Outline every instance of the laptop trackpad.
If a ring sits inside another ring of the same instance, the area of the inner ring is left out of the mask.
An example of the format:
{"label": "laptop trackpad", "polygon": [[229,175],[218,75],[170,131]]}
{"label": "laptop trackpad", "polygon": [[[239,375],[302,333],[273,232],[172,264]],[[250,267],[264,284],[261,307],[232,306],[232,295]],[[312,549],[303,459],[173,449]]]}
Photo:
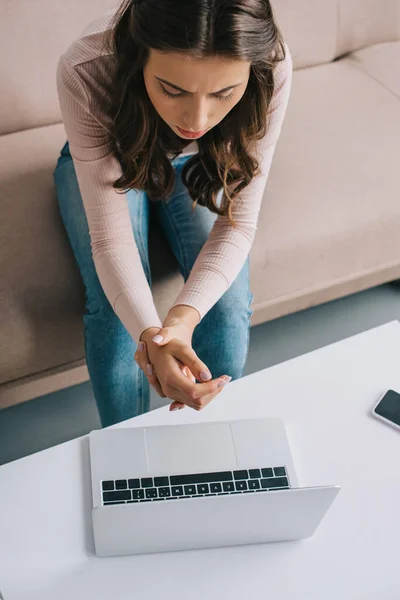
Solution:
{"label": "laptop trackpad", "polygon": [[190,473],[237,469],[237,460],[230,425],[225,423],[209,423],[209,424],[177,426],[151,427],[145,430],[145,437],[149,469],[151,473],[157,474]]}

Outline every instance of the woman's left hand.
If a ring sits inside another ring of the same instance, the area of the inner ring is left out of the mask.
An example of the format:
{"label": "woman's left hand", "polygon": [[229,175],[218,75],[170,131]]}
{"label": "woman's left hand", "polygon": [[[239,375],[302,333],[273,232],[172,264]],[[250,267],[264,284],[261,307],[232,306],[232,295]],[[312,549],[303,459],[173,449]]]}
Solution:
{"label": "woman's left hand", "polygon": [[[142,341],[139,344],[136,352],[134,356],[135,360],[140,368],[141,368],[147,377],[150,383],[161,397],[166,398],[167,396],[163,392],[153,368],[151,373],[148,372],[148,366],[151,366],[149,357],[148,355],[146,342]],[[195,378],[188,367],[184,365],[181,365],[181,369],[185,376],[189,378],[192,382],[196,382]],[[184,408],[185,404],[177,401],[173,401],[170,406],[170,411]],[[165,340],[161,345],[166,345],[169,340]]]}

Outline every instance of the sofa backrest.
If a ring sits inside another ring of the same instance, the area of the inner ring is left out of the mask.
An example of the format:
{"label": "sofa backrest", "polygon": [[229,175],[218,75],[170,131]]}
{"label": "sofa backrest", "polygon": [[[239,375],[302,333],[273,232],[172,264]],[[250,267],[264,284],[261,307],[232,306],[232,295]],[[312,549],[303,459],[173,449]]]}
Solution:
{"label": "sofa backrest", "polygon": [[283,34],[290,48],[295,69],[331,62],[345,54],[370,45],[397,40],[400,40],[400,0],[271,0],[274,12]]}
{"label": "sofa backrest", "polygon": [[7,1],[1,0],[0,15],[0,135],[61,121],[56,85],[56,68],[60,56],[90,22],[118,4],[119,0],[17,0]]}
{"label": "sofa backrest", "polygon": [[[119,3],[119,0],[14,0],[7,2],[3,0],[0,17],[0,135],[61,121],[55,82],[56,67],[59,57],[87,25],[91,21]],[[275,14],[293,55],[295,69],[328,62],[348,52],[372,44],[400,39],[400,0],[271,0]]]}

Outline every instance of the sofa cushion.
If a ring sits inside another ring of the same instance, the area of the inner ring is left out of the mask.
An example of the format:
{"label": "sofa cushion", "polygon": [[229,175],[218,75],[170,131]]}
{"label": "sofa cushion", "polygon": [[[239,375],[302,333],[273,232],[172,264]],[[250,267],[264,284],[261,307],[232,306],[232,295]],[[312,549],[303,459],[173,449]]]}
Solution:
{"label": "sofa cushion", "polygon": [[338,5],[338,17],[339,21],[337,57],[368,46],[373,46],[380,43],[391,41],[400,40],[400,0],[336,0]]}
{"label": "sofa cushion", "polygon": [[288,299],[304,296],[320,289],[332,287],[337,283],[354,280],[354,292],[366,273],[380,272],[386,266],[400,263],[400,205],[399,201],[400,179],[399,159],[400,153],[400,100],[389,90],[391,83],[384,87],[366,72],[359,71],[350,59],[294,72],[291,98],[267,184],[251,258],[251,277],[254,299],[255,323],[261,322],[273,314],[270,308]]}
{"label": "sofa cushion", "polygon": [[59,0],[32,0],[26,1],[14,0],[7,2],[1,1],[0,20],[0,89],[0,134],[8,133],[43,125],[59,122],[61,118],[58,102],[56,86],[56,68],[60,56],[90,22],[118,4],[117,0],[68,0],[63,2]]}
{"label": "sofa cushion", "polygon": [[338,28],[339,22],[338,0],[289,0],[272,0],[271,4],[276,18],[283,35],[290,48],[295,69],[326,63],[331,61],[335,58],[337,51]]}
{"label": "sofa cushion", "polygon": [[291,50],[295,69],[327,63],[352,51],[383,42],[400,40],[400,0],[301,0],[272,0],[271,4],[282,32]]}
{"label": "sofa cushion", "polygon": [[365,48],[351,54],[345,59],[348,63],[364,72],[381,84],[389,91],[393,93],[400,99],[400,41],[384,43],[378,45]]}

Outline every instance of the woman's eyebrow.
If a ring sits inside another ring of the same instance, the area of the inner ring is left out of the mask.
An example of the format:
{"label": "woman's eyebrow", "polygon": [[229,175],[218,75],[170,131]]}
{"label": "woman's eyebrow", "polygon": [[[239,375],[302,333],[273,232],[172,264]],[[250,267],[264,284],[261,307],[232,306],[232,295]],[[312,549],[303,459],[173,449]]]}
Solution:
{"label": "woman's eyebrow", "polygon": [[[171,87],[176,89],[182,92],[192,95],[193,93],[187,91],[172,83],[157,76],[155,76],[156,79],[166,84]],[[239,83],[226,87],[212,94],[213,95],[219,94],[228,90],[237,87],[243,82],[239,82]]]}

